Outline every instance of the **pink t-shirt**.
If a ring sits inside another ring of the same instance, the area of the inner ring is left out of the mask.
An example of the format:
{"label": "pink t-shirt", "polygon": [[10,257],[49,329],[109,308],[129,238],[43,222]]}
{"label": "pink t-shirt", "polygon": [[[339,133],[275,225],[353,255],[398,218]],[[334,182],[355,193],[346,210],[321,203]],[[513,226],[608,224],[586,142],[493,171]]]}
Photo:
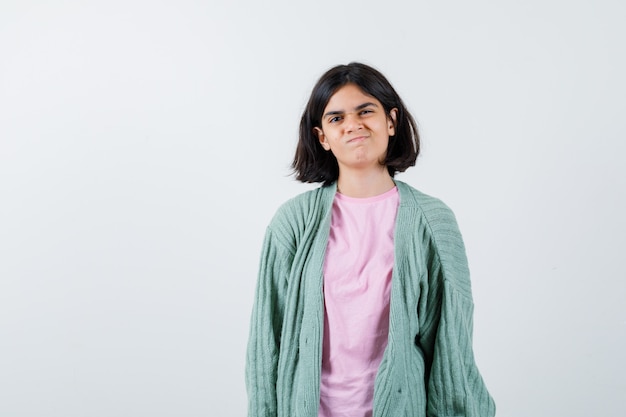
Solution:
{"label": "pink t-shirt", "polygon": [[324,266],[324,287],[325,315],[321,383],[321,396],[319,417],[370,417],[372,413],[374,382],[387,342],[389,323],[389,307],[394,254],[393,241],[395,221],[399,199],[396,187],[389,191],[371,198],[353,198],[337,193],[333,202],[330,233]]}

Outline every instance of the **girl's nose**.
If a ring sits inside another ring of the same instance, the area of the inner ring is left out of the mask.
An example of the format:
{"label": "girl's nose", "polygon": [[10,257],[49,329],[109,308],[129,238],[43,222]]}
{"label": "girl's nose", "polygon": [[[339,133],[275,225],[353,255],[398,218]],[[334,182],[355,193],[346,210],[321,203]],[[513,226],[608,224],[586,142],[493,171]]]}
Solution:
{"label": "girl's nose", "polygon": [[346,131],[350,132],[358,130],[362,127],[361,121],[358,115],[354,113],[350,113],[345,115],[345,127]]}

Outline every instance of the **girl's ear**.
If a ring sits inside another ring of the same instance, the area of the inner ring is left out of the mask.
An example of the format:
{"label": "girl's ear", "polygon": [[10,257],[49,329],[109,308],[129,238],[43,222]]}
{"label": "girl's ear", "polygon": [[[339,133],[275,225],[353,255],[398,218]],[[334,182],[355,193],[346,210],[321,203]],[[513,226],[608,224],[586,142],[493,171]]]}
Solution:
{"label": "girl's ear", "polygon": [[322,147],[327,151],[331,150],[330,149],[330,144],[329,144],[327,139],[323,132],[319,127],[315,127],[314,130]]}
{"label": "girl's ear", "polygon": [[390,136],[394,136],[395,134],[395,127],[397,120],[397,108],[392,108],[389,113],[388,120],[388,135]]}

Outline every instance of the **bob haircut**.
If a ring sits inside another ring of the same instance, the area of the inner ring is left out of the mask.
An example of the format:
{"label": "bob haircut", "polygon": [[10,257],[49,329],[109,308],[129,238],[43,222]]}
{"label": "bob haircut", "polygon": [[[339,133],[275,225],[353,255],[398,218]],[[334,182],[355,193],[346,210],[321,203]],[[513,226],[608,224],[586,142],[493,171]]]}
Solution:
{"label": "bob haircut", "polygon": [[361,63],[354,62],[347,65],[339,65],[328,70],[318,81],[314,87],[301,119],[299,131],[299,139],[292,165],[297,180],[308,183],[320,182],[324,185],[329,185],[338,179],[339,171],[337,160],[331,151],[327,151],[321,146],[315,128],[321,128],[323,112],[332,96],[342,87],[348,84],[355,84],[366,94],[376,98],[382,105],[389,118],[391,109],[396,108],[395,135],[390,137],[385,160],[381,163],[386,166],[390,175],[394,178],[395,172],[403,172],[408,168],[415,165],[420,149],[419,135],[415,121],[390,83],[378,70]]}

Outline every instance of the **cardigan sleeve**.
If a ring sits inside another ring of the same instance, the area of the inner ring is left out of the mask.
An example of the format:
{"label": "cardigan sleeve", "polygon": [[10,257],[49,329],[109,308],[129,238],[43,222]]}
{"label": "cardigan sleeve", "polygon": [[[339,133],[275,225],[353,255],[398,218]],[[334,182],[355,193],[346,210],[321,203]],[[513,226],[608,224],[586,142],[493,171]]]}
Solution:
{"label": "cardigan sleeve", "polygon": [[276,391],[277,371],[284,306],[286,283],[290,265],[290,261],[293,257],[291,250],[281,242],[272,229],[268,227],[262,249],[258,278],[251,320],[246,362],[246,385],[248,396],[248,417],[275,417],[277,413],[277,396]]}
{"label": "cardigan sleeve", "polygon": [[432,235],[428,265],[428,299],[424,334],[420,342],[430,362],[427,384],[427,415],[434,417],[491,417],[495,415],[495,403],[489,394],[475,362],[472,345],[473,319],[473,305],[468,267],[464,245],[453,214],[448,209],[440,213],[438,222],[430,223]]}

